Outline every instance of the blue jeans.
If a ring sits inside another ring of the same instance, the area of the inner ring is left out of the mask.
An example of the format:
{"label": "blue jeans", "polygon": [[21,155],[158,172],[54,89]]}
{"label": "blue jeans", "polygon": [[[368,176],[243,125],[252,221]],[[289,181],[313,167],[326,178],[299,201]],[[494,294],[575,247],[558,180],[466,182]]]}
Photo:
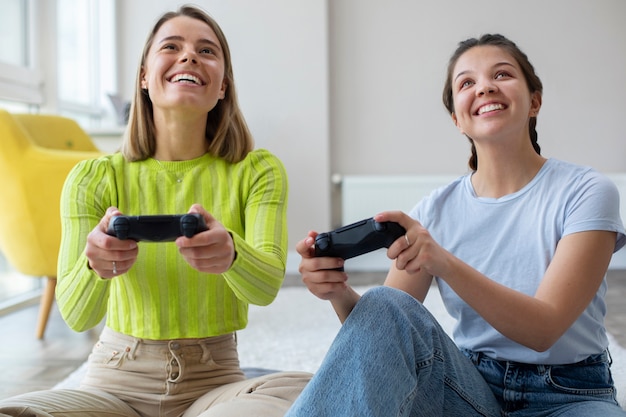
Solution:
{"label": "blue jeans", "polygon": [[[523,381],[541,385],[533,396],[522,393],[521,410],[509,413],[502,396],[510,396],[509,391],[502,391],[501,383],[512,369],[496,365],[485,356],[462,353],[423,305],[404,292],[386,287],[377,287],[365,293],[344,323],[318,371],[284,417],[333,417],[356,416],[360,417],[443,416],[548,416],[626,416],[616,403],[610,375],[605,372],[587,374],[586,367],[573,367],[574,371],[586,373],[583,381],[586,388],[590,383],[590,379],[601,378],[602,389],[582,392],[575,388],[566,390],[566,394],[545,393],[545,383],[541,384],[538,378],[518,374]],[[570,367],[550,367],[557,383],[569,380],[571,376],[561,376]],[[543,370],[549,367],[529,367]],[[577,404],[571,403],[573,397]]]}
{"label": "blue jeans", "polygon": [[616,394],[610,369],[610,360],[608,352],[593,355],[578,363],[566,365],[534,365],[494,360],[480,353],[465,352],[486,380],[501,404],[503,416],[527,417],[548,416],[626,416],[626,412],[619,407],[616,401]]}

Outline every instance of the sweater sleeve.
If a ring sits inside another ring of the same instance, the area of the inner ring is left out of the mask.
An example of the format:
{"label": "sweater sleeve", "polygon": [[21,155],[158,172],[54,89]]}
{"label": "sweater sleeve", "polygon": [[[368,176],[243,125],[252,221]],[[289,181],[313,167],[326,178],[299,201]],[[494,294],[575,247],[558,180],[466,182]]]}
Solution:
{"label": "sweater sleeve", "polygon": [[247,193],[244,214],[244,231],[242,236],[231,229],[237,256],[231,268],[222,275],[238,298],[248,303],[258,305],[268,305],[274,300],[283,282],[286,267],[287,247],[287,217],[288,183],[286,171],[280,160],[265,150],[258,150],[248,156],[244,168],[247,172],[241,176],[247,184],[240,187],[242,193]]}
{"label": "sweater sleeve", "polygon": [[109,293],[110,281],[102,279],[88,266],[88,261],[84,253],[88,233],[97,225],[110,203],[108,199],[107,159],[81,161],[69,174],[62,191],[61,206],[62,238],[58,261],[58,280],[56,290],[57,304],[64,319],[72,330],[81,331],[87,330],[100,323],[106,312]]}

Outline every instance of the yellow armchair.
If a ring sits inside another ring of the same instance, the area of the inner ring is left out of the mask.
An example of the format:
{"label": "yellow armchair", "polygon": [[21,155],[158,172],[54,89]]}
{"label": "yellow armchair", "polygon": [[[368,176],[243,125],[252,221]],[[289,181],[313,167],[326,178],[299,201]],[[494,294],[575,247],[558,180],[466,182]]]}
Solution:
{"label": "yellow armchair", "polygon": [[65,180],[70,170],[81,160],[98,157],[102,155],[90,138],[75,121],[63,117],[50,115],[14,114],[0,109],[0,191],[0,251],[14,269],[24,275],[48,278],[42,297],[36,333],[39,340],[43,337],[54,299],[57,271],[57,260],[61,237],[60,210],[60,195]]}

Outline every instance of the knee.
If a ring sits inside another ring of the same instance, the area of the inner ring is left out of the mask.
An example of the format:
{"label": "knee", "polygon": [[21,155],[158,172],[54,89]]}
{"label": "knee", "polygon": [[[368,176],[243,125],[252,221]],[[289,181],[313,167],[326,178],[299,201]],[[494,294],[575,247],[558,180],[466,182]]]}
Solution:
{"label": "knee", "polygon": [[397,289],[385,286],[378,286],[368,290],[364,293],[359,301],[359,304],[366,305],[370,305],[374,306],[378,304],[386,305],[393,301],[396,296],[397,296],[396,292],[400,292]]}
{"label": "knee", "polygon": [[34,391],[27,393],[18,395],[4,399],[0,401],[0,417],[9,416],[49,416],[48,412],[52,409],[45,399],[48,394],[48,391]]}
{"label": "knee", "polygon": [[380,286],[371,289],[365,293],[363,295],[355,307],[349,318],[353,316],[357,317],[362,316],[363,320],[376,322],[376,326],[388,329],[396,327],[407,328],[418,328],[420,332],[427,331],[438,325],[435,319],[425,306],[416,299],[404,291],[389,287],[384,286]]}
{"label": "knee", "polygon": [[233,387],[225,386],[217,389],[222,391],[217,397],[215,392],[211,392],[196,402],[184,413],[183,417],[189,416],[206,417],[233,417],[257,415],[278,416],[283,416],[291,406],[312,377],[312,373],[302,372],[278,372],[247,380],[240,383],[235,383]]}
{"label": "knee", "polygon": [[250,388],[247,393],[252,393],[268,395],[291,402],[296,398],[312,377],[312,374],[307,372],[278,372],[276,373],[259,377],[254,380],[250,380]]}
{"label": "knee", "polygon": [[128,417],[138,415],[133,409],[122,401],[109,394],[67,389],[55,389],[32,392],[20,395],[0,401],[0,417],[4,417],[5,413],[11,416],[22,416],[45,417],[67,415],[92,415]]}
{"label": "knee", "polygon": [[382,312],[387,311],[394,314],[405,312],[409,312],[413,313],[426,308],[419,301],[404,291],[395,288],[384,286],[379,286],[371,289],[364,293],[357,305],[367,309]]}

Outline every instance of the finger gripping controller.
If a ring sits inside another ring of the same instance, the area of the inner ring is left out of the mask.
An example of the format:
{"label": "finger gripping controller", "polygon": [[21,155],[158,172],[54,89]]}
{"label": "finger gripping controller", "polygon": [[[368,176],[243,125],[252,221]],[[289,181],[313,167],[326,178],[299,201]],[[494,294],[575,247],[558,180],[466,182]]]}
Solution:
{"label": "finger gripping controller", "polygon": [[107,231],[107,234],[114,236],[122,240],[130,239],[138,241],[160,242],[173,241],[180,236],[192,237],[196,234],[203,231],[208,230],[204,219],[200,214],[194,213],[188,213],[181,215],[151,215],[129,216],[115,216],[111,218]]}
{"label": "finger gripping controller", "polygon": [[406,233],[405,229],[397,223],[393,222],[377,222],[372,218],[368,218],[342,227],[326,233],[322,233],[317,236],[315,240],[315,256],[337,257],[347,259],[361,255],[384,247],[388,248],[395,240]]}

